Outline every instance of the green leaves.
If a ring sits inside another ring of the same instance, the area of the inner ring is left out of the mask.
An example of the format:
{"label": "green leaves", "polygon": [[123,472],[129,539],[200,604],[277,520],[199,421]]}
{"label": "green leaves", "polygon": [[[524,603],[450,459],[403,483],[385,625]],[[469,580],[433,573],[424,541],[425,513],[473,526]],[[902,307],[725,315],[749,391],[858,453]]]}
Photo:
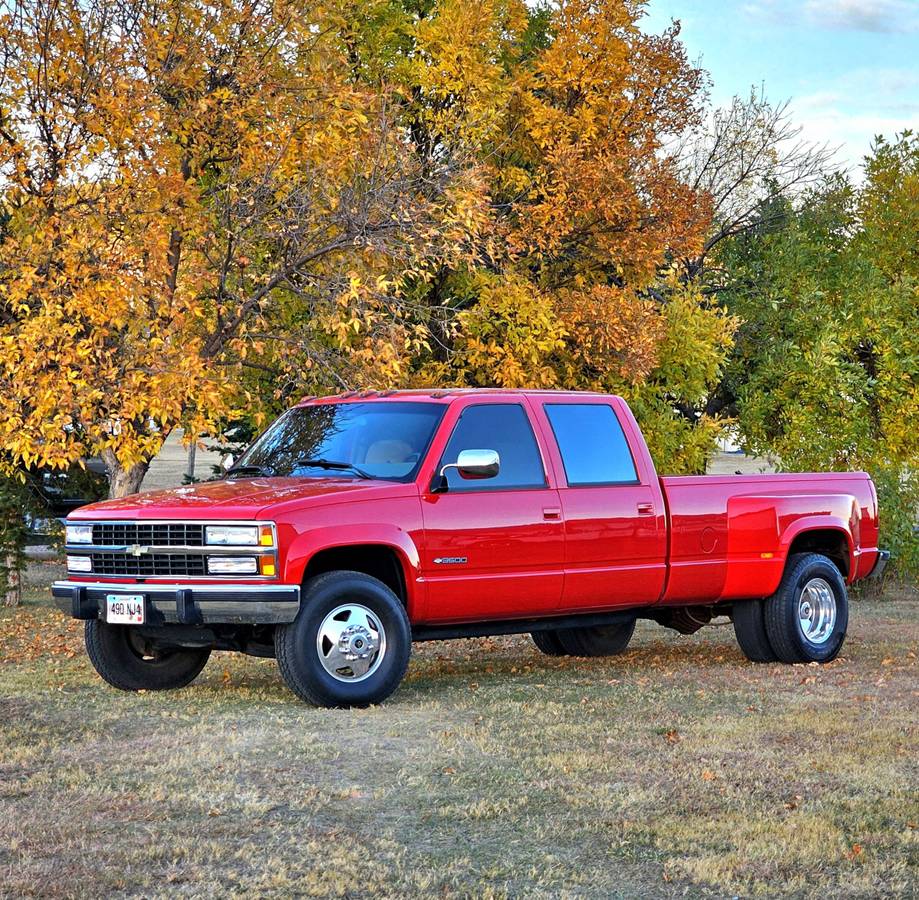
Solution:
{"label": "green leaves", "polygon": [[821,189],[806,193],[794,206],[788,201],[781,227],[754,228],[722,248],[718,261],[728,272],[728,289],[722,293],[728,309],[743,320],[725,380],[737,400],[739,430],[749,451],[775,457],[788,470],[866,469],[875,477],[882,502],[883,539],[894,549],[900,572],[919,572],[919,544],[911,531],[917,515],[917,473],[919,462],[919,250],[919,143],[908,132],[892,145],[881,140],[866,165],[867,181],[857,190],[842,176],[829,177]]}

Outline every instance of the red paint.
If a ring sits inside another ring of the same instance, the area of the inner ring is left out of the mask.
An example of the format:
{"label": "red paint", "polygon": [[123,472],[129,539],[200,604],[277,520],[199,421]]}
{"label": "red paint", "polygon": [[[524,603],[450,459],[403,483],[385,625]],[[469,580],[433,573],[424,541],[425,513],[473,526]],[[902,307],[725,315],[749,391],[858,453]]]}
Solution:
{"label": "red paint", "polygon": [[[272,520],[278,527],[280,583],[299,584],[312,556],[328,548],[372,544],[392,548],[403,570],[410,618],[415,622],[458,622],[657,605],[689,605],[768,595],[775,591],[794,541],[813,531],[833,533],[843,541],[849,582],[867,576],[877,559],[878,513],[874,487],[865,473],[659,478],[633,415],[621,398],[594,394],[491,391],[408,392],[353,397],[354,402],[433,401],[448,407],[414,482],[360,481],[344,475],[315,478],[256,478],[207,483],[94,504],[71,513],[70,520],[143,519]],[[438,464],[453,427],[465,407],[489,403],[518,403],[524,408],[534,431],[545,473],[545,487],[496,490],[485,481],[473,491],[439,493],[434,490]],[[561,455],[543,406],[547,403],[605,404],[615,410],[634,460],[637,483],[569,488]],[[304,405],[352,401],[334,397],[308,401]],[[99,581],[98,576],[72,577],[76,580]]]}

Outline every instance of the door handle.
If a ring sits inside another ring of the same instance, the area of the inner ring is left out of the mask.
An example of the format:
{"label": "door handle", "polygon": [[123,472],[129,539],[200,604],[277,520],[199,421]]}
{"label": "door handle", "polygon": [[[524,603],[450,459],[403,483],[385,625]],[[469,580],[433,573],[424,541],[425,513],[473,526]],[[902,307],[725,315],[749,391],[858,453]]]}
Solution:
{"label": "door handle", "polygon": [[649,502],[641,502],[637,504],[637,511],[639,515],[648,516],[654,514],[654,507],[653,503]]}
{"label": "door handle", "polygon": [[543,508],[542,512],[544,520],[561,520],[561,508]]}

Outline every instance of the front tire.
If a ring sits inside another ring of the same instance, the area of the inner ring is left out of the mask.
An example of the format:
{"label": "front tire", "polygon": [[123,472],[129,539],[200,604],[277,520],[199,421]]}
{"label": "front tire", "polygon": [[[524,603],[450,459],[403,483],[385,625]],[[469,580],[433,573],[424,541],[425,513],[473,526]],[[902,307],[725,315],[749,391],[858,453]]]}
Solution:
{"label": "front tire", "polygon": [[382,702],[395,691],[405,674],[411,651],[411,630],[405,610],[398,597],[379,579],[354,571],[335,571],[312,578],[305,586],[300,611],[294,621],[275,630],[275,648],[278,665],[285,682],[298,697],[313,705],[330,708],[364,707]]}
{"label": "front tire", "polygon": [[765,625],[771,646],[780,660],[789,663],[830,661],[838,655],[846,636],[848,621],[848,601],[846,585],[839,570],[830,559],[819,553],[795,554],[789,560],[778,591],[765,602]]}
{"label": "front tire", "polygon": [[134,626],[109,624],[101,620],[93,619],[85,622],[84,639],[88,656],[97,673],[111,686],[126,691],[179,689],[186,686],[196,678],[208,661],[212,648],[164,648],[152,645]]}

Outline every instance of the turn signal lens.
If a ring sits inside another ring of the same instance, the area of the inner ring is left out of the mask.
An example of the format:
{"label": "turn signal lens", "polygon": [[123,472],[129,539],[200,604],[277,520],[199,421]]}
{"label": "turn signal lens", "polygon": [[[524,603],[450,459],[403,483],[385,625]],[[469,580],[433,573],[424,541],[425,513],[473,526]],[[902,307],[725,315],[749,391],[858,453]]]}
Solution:
{"label": "turn signal lens", "polygon": [[274,539],[272,529],[270,526],[260,526],[259,533],[259,545],[269,547],[274,545]]}
{"label": "turn signal lens", "polygon": [[276,564],[274,556],[262,556],[260,559],[260,571],[262,576],[276,576]]}

